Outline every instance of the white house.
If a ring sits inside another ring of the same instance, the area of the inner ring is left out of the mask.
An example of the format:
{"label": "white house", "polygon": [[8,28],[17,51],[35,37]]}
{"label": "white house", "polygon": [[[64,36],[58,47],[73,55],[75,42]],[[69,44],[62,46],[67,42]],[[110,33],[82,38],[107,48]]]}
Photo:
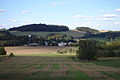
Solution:
{"label": "white house", "polygon": [[59,45],[57,46],[60,46],[61,47],[66,45],[68,43],[62,42],[57,44]]}

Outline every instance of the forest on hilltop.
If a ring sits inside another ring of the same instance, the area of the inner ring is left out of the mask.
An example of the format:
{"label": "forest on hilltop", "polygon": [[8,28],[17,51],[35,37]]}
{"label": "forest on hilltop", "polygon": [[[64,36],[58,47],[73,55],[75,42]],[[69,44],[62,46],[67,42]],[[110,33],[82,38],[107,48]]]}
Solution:
{"label": "forest on hilltop", "polygon": [[10,28],[9,31],[37,31],[35,32],[40,31],[53,32],[59,32],[63,31],[67,31],[70,29],[66,26],[62,25],[51,25],[43,24],[39,23],[41,24],[35,24],[25,25],[18,27]]}
{"label": "forest on hilltop", "polygon": [[99,31],[98,30],[87,27],[77,27],[76,30],[85,32],[94,33],[98,33]]}

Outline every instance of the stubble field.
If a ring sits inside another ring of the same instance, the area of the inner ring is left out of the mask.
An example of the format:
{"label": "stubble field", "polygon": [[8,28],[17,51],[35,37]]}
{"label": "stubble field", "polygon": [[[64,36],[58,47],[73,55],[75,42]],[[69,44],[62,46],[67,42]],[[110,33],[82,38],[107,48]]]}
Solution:
{"label": "stubble field", "polygon": [[7,54],[8,56],[11,52],[15,54],[16,55],[31,55],[34,54],[32,55],[37,54],[52,54],[57,53],[58,50],[68,50],[74,48],[72,47],[65,47],[51,46],[15,46],[13,47],[5,47],[6,52],[7,50]]}
{"label": "stubble field", "polygon": [[[97,61],[92,61],[88,62],[84,61],[79,61],[76,59],[74,59],[75,54],[56,54],[55,52],[57,51],[58,47],[15,47],[10,47],[5,49],[10,52],[13,51],[13,54],[14,52],[16,56],[11,58],[11,57],[4,56],[0,56],[0,80],[120,80],[120,69],[119,64],[120,58],[111,58],[101,59]],[[69,49],[69,47],[65,47],[65,49]],[[109,64],[111,63],[111,65],[106,65],[106,63]],[[118,65],[115,65],[116,64]]]}

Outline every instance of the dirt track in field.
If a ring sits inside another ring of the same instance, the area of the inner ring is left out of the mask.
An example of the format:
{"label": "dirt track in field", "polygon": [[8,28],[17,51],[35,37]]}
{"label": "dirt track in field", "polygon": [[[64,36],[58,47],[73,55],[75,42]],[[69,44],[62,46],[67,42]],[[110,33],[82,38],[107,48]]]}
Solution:
{"label": "dirt track in field", "polygon": [[71,48],[73,47],[59,47],[55,46],[57,47],[53,46],[40,46],[42,47],[38,46],[26,46],[28,47],[24,46],[16,46],[14,47],[5,47],[5,49],[7,52],[7,54],[10,54],[11,52],[15,54],[16,55],[21,55],[34,54],[39,54],[48,53],[46,54],[51,53],[49,54],[54,53],[55,53],[60,49],[66,49],[66,50]]}

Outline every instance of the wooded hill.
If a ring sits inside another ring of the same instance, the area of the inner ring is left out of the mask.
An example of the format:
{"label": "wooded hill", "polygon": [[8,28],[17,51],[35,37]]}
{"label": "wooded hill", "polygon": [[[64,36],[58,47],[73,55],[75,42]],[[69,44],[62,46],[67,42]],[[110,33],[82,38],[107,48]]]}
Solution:
{"label": "wooded hill", "polygon": [[69,31],[69,28],[67,26],[61,25],[51,25],[43,24],[39,23],[41,24],[35,24],[25,25],[18,27],[10,28],[9,31],[23,31],[21,32],[26,31],[34,31],[39,32],[37,31],[42,31],[45,32],[43,31],[50,32],[58,32],[65,31]]}
{"label": "wooded hill", "polygon": [[89,34],[91,33],[85,34],[86,35],[81,38],[96,38],[94,37],[98,38],[111,39],[109,38],[115,39],[120,37],[120,32],[118,31],[113,31],[109,32],[102,33],[94,34]]}
{"label": "wooded hill", "polygon": [[98,33],[99,31],[98,30],[87,27],[77,27],[76,30],[85,32],[94,33]]}

